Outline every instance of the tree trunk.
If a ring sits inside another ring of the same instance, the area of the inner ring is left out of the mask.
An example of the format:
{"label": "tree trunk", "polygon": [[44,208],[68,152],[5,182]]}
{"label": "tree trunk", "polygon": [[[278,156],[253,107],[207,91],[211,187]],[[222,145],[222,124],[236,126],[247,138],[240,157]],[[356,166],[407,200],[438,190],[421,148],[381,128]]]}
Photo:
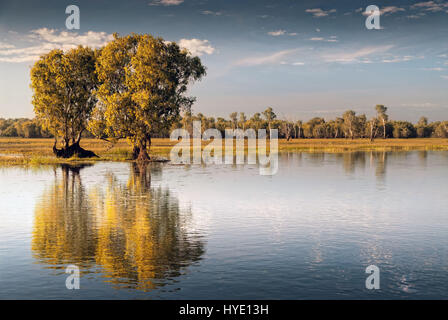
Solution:
{"label": "tree trunk", "polygon": [[141,162],[145,162],[150,161],[150,158],[147,151],[147,147],[148,145],[150,149],[151,143],[151,139],[149,135],[146,139],[143,139],[140,141],[139,152],[137,159],[137,161]]}
{"label": "tree trunk", "polygon": [[94,152],[81,148],[79,144],[79,141],[74,143],[71,145],[66,144],[62,149],[57,149],[56,146],[57,141],[55,138],[55,142],[53,148],[53,153],[59,158],[70,158],[74,156],[78,157],[79,158],[85,158],[98,157]]}
{"label": "tree trunk", "polygon": [[140,149],[139,147],[134,145],[132,153],[132,160],[136,160],[138,157],[140,153]]}
{"label": "tree trunk", "polygon": [[146,148],[140,148],[140,151],[138,156],[137,161],[141,162],[145,162],[150,161],[150,158],[147,152]]}

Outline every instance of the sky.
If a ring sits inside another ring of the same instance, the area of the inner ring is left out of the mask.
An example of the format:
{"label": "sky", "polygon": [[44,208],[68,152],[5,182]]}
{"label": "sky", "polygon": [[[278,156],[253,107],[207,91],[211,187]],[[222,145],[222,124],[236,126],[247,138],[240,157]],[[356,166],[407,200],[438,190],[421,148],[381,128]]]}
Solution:
{"label": "sky", "polygon": [[[316,116],[332,119],[349,109],[372,117],[376,103],[388,106],[391,119],[417,121],[423,114],[432,121],[448,119],[448,1],[366,1],[336,0],[332,1],[304,0],[138,0],[116,1],[95,0],[85,1],[64,0],[44,1],[0,0],[0,118],[34,117],[29,76],[31,66],[41,55],[55,48],[69,49],[80,44],[98,48],[110,41],[112,34],[147,33],[178,43],[200,57],[207,69],[207,77],[191,86],[190,93],[198,98],[192,110],[212,116],[226,116],[235,111],[251,114],[263,111],[270,105],[281,119],[306,120]],[[73,4],[80,8],[80,30],[66,29],[66,7]],[[380,29],[366,29],[366,7],[374,4],[381,10]]]}

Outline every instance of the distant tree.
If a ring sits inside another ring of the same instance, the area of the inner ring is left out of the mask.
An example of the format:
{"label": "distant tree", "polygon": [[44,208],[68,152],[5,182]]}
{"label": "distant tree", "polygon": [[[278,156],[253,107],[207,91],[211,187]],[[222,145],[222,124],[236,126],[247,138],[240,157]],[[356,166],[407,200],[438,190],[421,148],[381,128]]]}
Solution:
{"label": "distant tree", "polygon": [[373,141],[375,138],[377,134],[379,123],[379,122],[378,118],[374,117],[373,116],[369,122],[368,121],[368,125],[369,131],[370,141]]}
{"label": "distant tree", "polygon": [[11,125],[6,128],[6,129],[2,131],[2,135],[6,137],[17,137],[18,135],[16,127],[13,125]]}
{"label": "distant tree", "polygon": [[254,113],[252,117],[250,119],[250,124],[253,129],[258,133],[258,130],[261,129],[263,120],[261,118],[261,114],[257,112],[258,113]]}
{"label": "distant tree", "polygon": [[304,136],[308,138],[319,138],[321,134],[323,126],[322,126],[325,122],[326,121],[322,118],[318,117],[313,117],[315,118],[310,119],[303,127]]}
{"label": "distant tree", "polygon": [[334,127],[334,138],[339,138],[342,134],[344,130],[344,119],[339,117],[338,116],[335,120]]}
{"label": "distant tree", "polygon": [[421,138],[430,137],[432,132],[431,128],[428,125],[428,119],[425,117],[421,117],[418,122],[416,126],[416,131],[417,137]]}
{"label": "distant tree", "polygon": [[287,141],[289,141],[291,138],[293,131],[294,127],[294,123],[290,121],[286,120],[285,120],[281,122],[281,130],[282,134]]}
{"label": "distant tree", "polygon": [[297,131],[296,134],[296,138],[300,138],[302,136],[303,122],[301,120],[297,120],[299,121],[296,121],[296,123],[295,127]]}
{"label": "distant tree", "polygon": [[263,113],[263,114],[265,118],[268,123],[268,128],[270,132],[271,129],[271,125],[273,120],[277,118],[277,115],[274,113],[272,108],[270,107],[268,107]]}
{"label": "distant tree", "polygon": [[357,124],[357,121],[356,112],[352,110],[348,110],[343,114],[344,124],[347,131],[351,139],[354,139],[355,132]]}
{"label": "distant tree", "polygon": [[216,120],[216,129],[220,131],[223,136],[225,132],[225,130],[227,127],[227,122],[224,118],[220,117],[219,116]]}
{"label": "distant tree", "polygon": [[365,114],[361,114],[363,115],[357,116],[356,123],[355,133],[357,137],[362,138],[364,139],[367,126],[367,119]]}
{"label": "distant tree", "polygon": [[415,128],[412,123],[405,121],[394,121],[392,122],[393,130],[393,137],[396,138],[412,138],[416,136],[416,132]]}
{"label": "distant tree", "polygon": [[[80,46],[65,53],[61,50],[53,50],[41,57],[34,65],[31,70],[31,87],[33,91],[32,101],[36,115],[43,127],[54,135],[55,139],[53,150],[57,156],[67,158],[76,155],[80,157],[88,157],[95,156],[92,152],[82,149],[79,144],[83,133],[86,128],[96,101],[94,91],[97,85],[97,79],[95,73],[95,52],[89,48]],[[62,139],[63,146],[61,150],[56,149],[58,138]]]}
{"label": "distant tree", "polygon": [[28,120],[24,122],[23,121],[22,128],[24,138],[36,138],[41,136],[41,134],[38,126],[36,122],[31,120]]}
{"label": "distant tree", "polygon": [[230,119],[232,124],[233,129],[237,129],[238,125],[238,113],[236,112],[232,112],[229,116]]}
{"label": "distant tree", "polygon": [[240,126],[244,131],[245,129],[247,118],[244,112],[240,112],[239,122],[240,124]]}
{"label": "distant tree", "polygon": [[386,139],[386,124],[388,120],[388,116],[386,113],[388,108],[383,105],[376,105],[376,107],[377,115],[378,119],[382,125],[383,129],[383,138]]}
{"label": "distant tree", "polygon": [[433,136],[439,138],[447,138],[448,136],[448,121],[440,122],[440,121],[434,124]]}

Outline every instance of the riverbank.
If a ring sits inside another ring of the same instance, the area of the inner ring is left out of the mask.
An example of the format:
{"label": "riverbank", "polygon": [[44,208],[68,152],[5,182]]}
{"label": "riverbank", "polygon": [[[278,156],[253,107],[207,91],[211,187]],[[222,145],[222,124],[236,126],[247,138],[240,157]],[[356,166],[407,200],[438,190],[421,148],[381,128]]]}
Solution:
{"label": "riverbank", "polygon": [[[58,159],[52,154],[53,139],[0,138],[0,165],[29,165],[87,162],[108,161],[130,161],[132,149],[124,139],[113,145],[105,141],[96,139],[83,139],[80,144],[84,149],[94,151],[101,158],[87,159],[79,159],[75,158],[67,159]],[[279,140],[278,149],[281,152],[327,152],[332,153],[362,151],[400,151],[423,150],[448,150],[448,139],[432,138],[426,138],[422,139],[378,139],[372,142],[367,139],[293,139],[289,141],[282,139]],[[151,149],[151,154],[154,159],[164,159],[169,158],[170,149],[178,142],[167,139],[153,139]],[[203,147],[209,143],[203,142]]]}

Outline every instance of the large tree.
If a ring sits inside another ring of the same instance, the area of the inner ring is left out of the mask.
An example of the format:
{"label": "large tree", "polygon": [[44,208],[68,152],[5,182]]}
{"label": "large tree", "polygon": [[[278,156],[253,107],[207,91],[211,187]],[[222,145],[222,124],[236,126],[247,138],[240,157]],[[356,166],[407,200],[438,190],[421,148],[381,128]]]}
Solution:
{"label": "large tree", "polygon": [[[80,46],[65,52],[55,49],[44,55],[35,63],[31,70],[31,87],[33,91],[32,101],[36,115],[44,129],[48,130],[55,138],[53,149],[54,153],[59,157],[69,158],[75,155],[79,157],[88,157],[95,156],[92,152],[82,149],[79,144],[96,101],[94,93],[97,83],[95,72],[95,51],[87,47]],[[57,149],[58,138],[62,140],[62,149]]]}
{"label": "large tree", "polygon": [[205,75],[206,71],[199,58],[191,56],[186,50],[181,50],[177,43],[165,41],[161,38],[155,38],[148,34],[142,35],[133,34],[123,37],[115,35],[115,39],[107,44],[98,58],[97,72],[101,85],[98,91],[98,97],[100,101],[94,113],[94,119],[91,125],[92,131],[99,135],[104,135],[114,139],[126,138],[134,147],[134,157],[144,161],[149,160],[148,149],[151,144],[151,137],[163,130],[170,127],[174,121],[179,120],[180,112],[191,108],[195,98],[186,96],[188,86],[192,81],[199,80]]}

